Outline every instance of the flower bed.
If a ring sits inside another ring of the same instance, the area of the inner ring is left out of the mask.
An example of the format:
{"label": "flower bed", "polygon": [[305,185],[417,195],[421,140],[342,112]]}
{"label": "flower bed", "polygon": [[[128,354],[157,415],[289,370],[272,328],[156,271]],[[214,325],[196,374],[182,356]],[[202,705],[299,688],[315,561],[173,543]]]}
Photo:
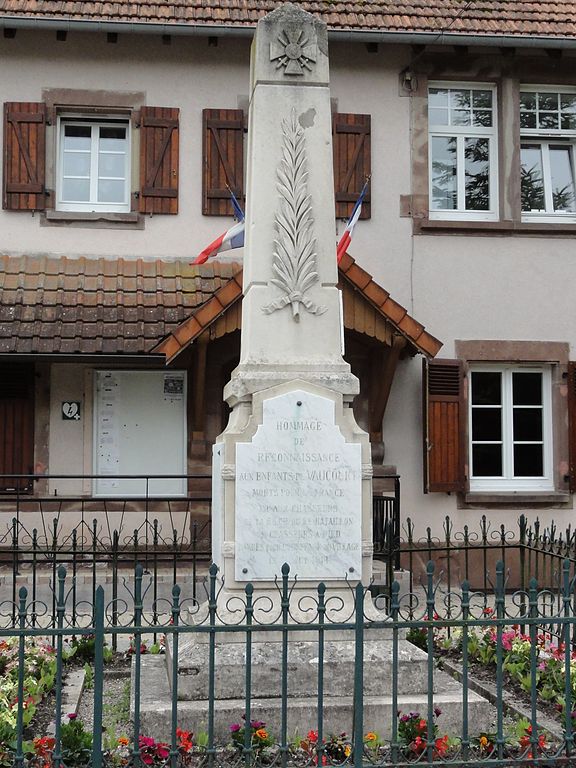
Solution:
{"label": "flower bed", "polygon": [[[16,638],[0,641],[0,766],[11,765],[11,755],[17,736],[17,724],[19,699],[18,692],[18,666],[19,644]],[[25,642],[22,717],[24,731],[30,727],[40,702],[53,689],[56,673],[56,656],[54,650],[48,643],[27,639]]]}
{"label": "flower bed", "polygon": [[[529,635],[521,632],[520,626],[515,624],[501,632],[502,670],[508,681],[515,685],[528,696],[532,693],[533,683],[537,694],[539,705],[561,717],[565,723],[566,693],[566,651],[564,643],[558,643],[548,635],[539,632],[534,645]],[[493,626],[482,631],[473,629],[468,631],[468,658],[484,666],[495,670],[498,646],[497,631]],[[436,628],[434,632],[434,646],[439,653],[458,658],[462,650],[462,629]],[[572,651],[568,656],[570,668],[571,690],[571,717],[576,721],[576,652]],[[427,629],[412,632],[411,640],[425,649]],[[484,612],[489,617],[493,615],[493,609],[487,608]],[[532,663],[536,668],[532,675]]]}
{"label": "flower bed", "polygon": [[[431,724],[418,712],[398,713],[397,729],[398,741],[393,745],[380,739],[377,733],[370,731],[364,735],[362,747],[364,764],[388,766],[400,764],[454,761],[463,766],[470,760],[489,760],[501,753],[501,758],[512,760],[511,764],[527,766],[533,761],[553,755],[544,732],[534,736],[528,721],[521,721],[511,726],[506,735],[506,742],[498,748],[495,734],[482,733],[474,737],[465,750],[459,740],[440,733],[438,722],[441,712],[437,707]],[[287,752],[286,761],[290,767],[352,765],[354,745],[346,733],[330,734],[320,740],[317,730],[310,730],[303,739],[295,735],[284,751],[263,721],[254,720],[230,725],[230,743],[214,746],[218,765],[237,765],[241,762],[262,766],[279,764],[283,752]],[[177,728],[175,750],[166,742],[144,734],[139,735],[136,749],[128,735],[115,736],[103,733],[103,764],[114,768],[138,764],[152,768],[163,768],[174,756],[177,765],[202,768],[208,761],[208,736],[204,733],[197,734]],[[73,713],[61,728],[62,764],[76,768],[88,768],[92,759],[93,735]],[[24,765],[36,768],[51,768],[56,742],[53,737],[43,736],[25,744]]]}

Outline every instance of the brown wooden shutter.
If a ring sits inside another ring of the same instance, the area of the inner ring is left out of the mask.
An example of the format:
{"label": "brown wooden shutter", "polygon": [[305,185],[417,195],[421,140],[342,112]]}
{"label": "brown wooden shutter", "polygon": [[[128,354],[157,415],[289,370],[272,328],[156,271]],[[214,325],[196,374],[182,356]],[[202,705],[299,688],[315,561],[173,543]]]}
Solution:
{"label": "brown wooden shutter", "polygon": [[454,492],[464,490],[464,479],[463,462],[464,456],[463,433],[463,420],[465,416],[465,409],[463,395],[463,370],[461,360],[423,360],[424,442],[424,492]]}
{"label": "brown wooden shutter", "polygon": [[241,204],[243,199],[243,166],[244,114],[242,110],[226,109],[203,109],[203,204],[202,213],[206,215],[234,215],[228,187],[232,190]]}
{"label": "brown wooden shutter", "polygon": [[568,396],[567,400],[568,404],[569,430],[569,464],[570,492],[576,492],[576,362],[568,362]]}
{"label": "brown wooden shutter", "polygon": [[151,214],[178,214],[179,142],[179,109],[147,106],[140,109],[140,212]]}
{"label": "brown wooden shutter", "polygon": [[[367,177],[371,175],[371,116],[364,114],[353,114],[335,113],[333,117],[333,145],[336,218],[349,218]],[[363,204],[360,219],[369,219],[371,214],[370,197],[370,188],[369,186]]]}
{"label": "brown wooden shutter", "polygon": [[3,208],[10,210],[44,210],[46,201],[45,184],[45,159],[46,107],[44,103],[24,102],[6,102],[4,106],[3,192]]}
{"label": "brown wooden shutter", "polygon": [[[0,368],[0,475],[21,474],[32,474],[34,461],[34,369],[32,365],[8,363]],[[30,490],[32,485],[31,479],[11,477],[0,477],[0,491],[7,492],[15,490]]]}

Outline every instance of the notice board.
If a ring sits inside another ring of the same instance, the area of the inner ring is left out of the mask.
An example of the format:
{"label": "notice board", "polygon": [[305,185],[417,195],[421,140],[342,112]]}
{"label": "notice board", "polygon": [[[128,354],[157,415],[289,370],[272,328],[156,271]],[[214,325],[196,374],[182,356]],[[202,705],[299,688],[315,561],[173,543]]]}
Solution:
{"label": "notice board", "polygon": [[101,496],[183,496],[188,492],[186,478],[129,479],[121,475],[184,475],[186,471],[186,371],[130,371],[102,370],[95,372],[94,445],[94,474],[101,476],[94,480],[94,494]]}

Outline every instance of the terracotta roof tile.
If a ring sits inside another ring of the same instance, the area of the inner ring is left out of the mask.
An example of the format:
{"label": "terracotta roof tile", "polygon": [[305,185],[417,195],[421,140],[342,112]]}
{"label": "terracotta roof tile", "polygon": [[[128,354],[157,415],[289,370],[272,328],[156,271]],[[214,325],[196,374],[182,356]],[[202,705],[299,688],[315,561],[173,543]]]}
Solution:
{"label": "terracotta roof tile", "polygon": [[[239,264],[214,262],[198,267],[179,262],[50,258],[40,259],[0,256],[0,265],[5,271],[3,286],[0,282],[0,353],[37,353],[130,354],[165,353],[168,363],[242,296],[242,272]],[[340,274],[409,341],[414,350],[433,357],[442,345],[433,337],[378,285],[349,255],[345,254],[340,265]]]}
{"label": "terracotta roof tile", "polygon": [[16,352],[29,353],[74,353],[95,354],[148,353],[162,337],[174,330],[189,317],[193,308],[204,305],[222,285],[226,286],[239,268],[237,264],[215,262],[207,267],[197,268],[184,263],[159,261],[14,257],[0,256],[0,353]]}
{"label": "terracotta roof tile", "polygon": [[[471,3],[459,0],[381,0],[371,2],[352,0],[345,2],[338,0],[308,1],[297,4],[324,19],[331,29],[366,31],[458,34],[524,36],[538,36],[556,38],[576,38],[576,0],[545,0],[525,2],[521,0],[477,0]],[[181,24],[193,26],[228,26],[253,27],[259,18],[279,5],[277,0],[148,0],[148,2],[86,3],[55,0],[0,0],[0,16],[72,21],[125,22],[136,23]]]}

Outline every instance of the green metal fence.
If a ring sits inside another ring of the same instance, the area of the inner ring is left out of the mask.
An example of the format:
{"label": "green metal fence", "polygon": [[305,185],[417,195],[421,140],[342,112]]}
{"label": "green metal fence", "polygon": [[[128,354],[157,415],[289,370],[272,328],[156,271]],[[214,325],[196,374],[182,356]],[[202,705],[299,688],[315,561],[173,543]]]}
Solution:
{"label": "green metal fence", "polygon": [[[262,594],[250,583],[240,595],[228,594],[213,565],[202,596],[186,595],[174,584],[171,597],[145,610],[146,591],[152,586],[139,564],[129,586],[130,604],[107,603],[101,585],[82,620],[68,609],[73,587],[64,567],[59,568],[54,586],[55,620],[49,630],[52,644],[54,728],[48,738],[26,714],[36,703],[27,691],[39,667],[26,656],[32,639],[46,638],[36,619],[47,607],[31,601],[25,587],[20,589],[16,607],[8,600],[0,603],[0,696],[11,678],[15,689],[0,703],[0,765],[75,766],[133,765],[138,766],[316,765],[391,766],[424,765],[477,766],[574,765],[575,665],[571,642],[576,622],[574,577],[570,560],[562,561],[558,590],[552,595],[532,578],[525,589],[509,592],[504,564],[499,560],[483,591],[472,590],[467,581],[449,592],[430,561],[422,586],[404,594],[396,581],[389,596],[373,601],[362,583],[329,590],[322,583],[303,592],[285,564],[271,593]],[[70,748],[70,730],[83,728],[61,713],[67,673],[66,646],[71,637],[94,636],[93,689],[84,693],[93,703],[87,741],[75,751]],[[106,690],[105,642],[112,636],[132,640],[132,702],[127,742],[103,730]],[[141,653],[143,642],[153,632],[165,634],[167,654],[153,659]],[[233,646],[241,655],[234,700],[221,693],[231,684],[228,665]],[[152,668],[173,684],[150,683]],[[196,644],[191,666],[181,669],[191,643]],[[163,709],[166,717],[156,733],[150,730]],[[491,698],[493,705],[478,703],[478,689]],[[182,696],[185,683],[195,703]],[[15,628],[10,620],[14,609],[18,615]],[[305,649],[311,653],[302,672]],[[306,678],[306,696],[299,687]],[[462,681],[458,685],[445,669]]]}

